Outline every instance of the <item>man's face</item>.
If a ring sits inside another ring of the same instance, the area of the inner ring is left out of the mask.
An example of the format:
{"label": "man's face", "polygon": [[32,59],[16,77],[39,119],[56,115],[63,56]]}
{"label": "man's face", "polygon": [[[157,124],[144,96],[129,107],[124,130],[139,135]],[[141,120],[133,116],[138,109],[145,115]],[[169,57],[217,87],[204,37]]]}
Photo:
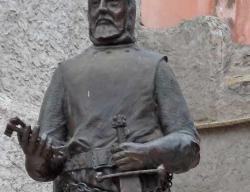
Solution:
{"label": "man's face", "polygon": [[89,13],[90,31],[95,39],[99,40],[99,41],[111,39],[119,37],[124,32],[125,28],[126,21],[127,15],[128,4],[127,0],[89,0]]}

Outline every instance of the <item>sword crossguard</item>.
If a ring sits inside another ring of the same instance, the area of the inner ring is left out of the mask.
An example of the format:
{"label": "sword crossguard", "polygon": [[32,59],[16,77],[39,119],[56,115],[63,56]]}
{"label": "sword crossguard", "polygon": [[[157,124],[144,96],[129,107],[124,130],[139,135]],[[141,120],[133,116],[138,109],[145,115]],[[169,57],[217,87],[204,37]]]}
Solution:
{"label": "sword crossguard", "polygon": [[119,177],[133,176],[143,174],[153,174],[164,175],[165,173],[165,169],[163,165],[160,166],[156,169],[140,170],[135,171],[131,171],[116,173],[107,175],[103,175],[103,173],[102,172],[98,172],[96,176],[97,181],[100,181],[98,182],[105,180],[105,179],[109,179]]}

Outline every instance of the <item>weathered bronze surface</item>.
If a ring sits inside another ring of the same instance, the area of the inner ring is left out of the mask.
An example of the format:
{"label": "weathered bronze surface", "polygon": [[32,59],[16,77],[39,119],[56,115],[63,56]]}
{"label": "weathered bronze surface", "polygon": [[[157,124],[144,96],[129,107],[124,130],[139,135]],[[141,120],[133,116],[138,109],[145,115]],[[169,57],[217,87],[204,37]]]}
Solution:
{"label": "weathered bronze surface", "polygon": [[[26,168],[29,175],[37,181],[54,181],[54,192],[108,191],[113,192],[126,191],[130,181],[132,186],[136,186],[133,191],[149,192],[154,191],[170,191],[172,173],[179,173],[187,171],[199,164],[199,137],[188,111],[187,106],[175,77],[167,62],[167,57],[138,47],[135,42],[134,32],[136,9],[135,0],[88,0],[89,8],[88,13],[90,38],[94,45],[90,47],[80,55],[59,64],[54,74],[49,87],[44,98],[37,127],[33,129],[18,118],[10,119],[6,129],[6,135],[11,136],[13,131],[17,131],[20,144],[26,158]],[[119,131],[112,128],[113,117],[120,114],[126,117],[126,128]],[[127,181],[126,177],[135,178],[140,181],[136,185],[134,179]]]}

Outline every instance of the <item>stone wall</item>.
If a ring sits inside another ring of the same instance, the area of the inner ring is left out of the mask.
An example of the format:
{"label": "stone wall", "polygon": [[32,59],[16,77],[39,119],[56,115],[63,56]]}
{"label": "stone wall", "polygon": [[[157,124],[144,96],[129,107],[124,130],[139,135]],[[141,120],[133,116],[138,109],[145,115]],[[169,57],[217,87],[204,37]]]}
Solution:
{"label": "stone wall", "polygon": [[[0,133],[3,133],[8,118],[18,115],[31,124],[35,124],[43,96],[51,76],[58,62],[74,56],[82,52],[89,45],[86,13],[87,1],[79,0],[70,1],[62,0],[0,0],[0,122]],[[215,17],[201,17],[194,20],[185,22],[176,27],[163,30],[149,30],[142,27],[137,22],[139,44],[149,49],[153,49],[169,56],[170,63],[180,83],[194,119],[198,122],[210,122],[250,116],[250,64],[249,47],[236,45],[232,42],[228,27]],[[201,131],[202,143],[202,156],[200,165],[189,173],[175,176],[173,191],[190,192],[188,191],[205,192],[215,191],[222,192],[248,192],[250,187],[249,179],[250,175],[250,131],[248,127],[238,127],[240,128]],[[0,191],[17,192],[26,192],[33,191],[42,192],[53,191],[50,183],[38,183],[30,179],[27,175],[24,168],[24,158],[15,138],[10,139],[0,134]]]}

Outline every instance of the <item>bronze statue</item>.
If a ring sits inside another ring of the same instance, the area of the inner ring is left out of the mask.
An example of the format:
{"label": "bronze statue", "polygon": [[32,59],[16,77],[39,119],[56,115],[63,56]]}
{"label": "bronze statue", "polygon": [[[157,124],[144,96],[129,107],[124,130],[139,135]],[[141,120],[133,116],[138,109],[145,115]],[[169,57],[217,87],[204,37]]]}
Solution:
{"label": "bronze statue", "polygon": [[90,47],[81,54],[58,65],[45,96],[41,109],[38,124],[33,130],[18,118],[10,119],[6,129],[6,134],[10,136],[14,130],[18,132],[18,138],[26,158],[26,168],[29,175],[37,181],[54,181],[54,192],[128,192],[157,192],[170,191],[172,173],[179,173],[187,171],[199,164],[199,137],[188,111],[187,106],[175,77],[167,62],[167,57],[138,47],[135,42],[134,32],[136,9],[135,0],[88,0],[88,6],[89,30],[90,38],[94,45]]}

